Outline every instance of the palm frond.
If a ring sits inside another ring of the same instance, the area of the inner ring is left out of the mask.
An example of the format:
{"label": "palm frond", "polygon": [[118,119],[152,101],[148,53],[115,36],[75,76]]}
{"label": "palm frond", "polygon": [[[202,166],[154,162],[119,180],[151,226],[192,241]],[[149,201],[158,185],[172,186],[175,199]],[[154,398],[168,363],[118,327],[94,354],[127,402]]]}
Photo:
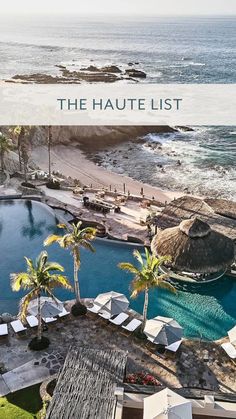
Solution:
{"label": "palm frond", "polygon": [[49,288],[52,289],[55,287],[61,287],[65,288],[69,290],[71,289],[72,291],[72,287],[67,277],[62,275],[52,275],[50,281],[50,283]]}
{"label": "palm frond", "polygon": [[47,263],[44,268],[44,272],[57,271],[64,272],[64,267],[58,263],[56,262],[47,262]]}
{"label": "palm frond", "polygon": [[60,229],[63,229],[68,231],[68,226],[67,225],[63,223],[60,223],[56,226]]}
{"label": "palm frond", "polygon": [[89,250],[94,253],[95,253],[95,248],[93,246],[88,240],[82,239],[80,245],[81,243],[81,246],[88,250]]}
{"label": "palm frond", "polygon": [[36,265],[38,270],[41,271],[43,270],[47,262],[48,258],[48,254],[45,250],[43,251],[39,254],[39,255],[36,260]]}
{"label": "palm frond", "polygon": [[21,288],[26,289],[32,286],[31,278],[30,278],[29,274],[25,272],[20,272],[22,273],[12,273],[10,276],[11,282],[11,286],[13,291],[19,291]]}
{"label": "palm frond", "polygon": [[138,262],[142,265],[144,264],[144,262],[141,254],[138,250],[134,250],[133,253],[134,256]]}
{"label": "palm frond", "polygon": [[127,271],[136,275],[139,274],[139,270],[132,264],[128,262],[122,262],[118,264],[118,267],[123,270]]}
{"label": "palm frond", "polygon": [[60,241],[62,237],[58,235],[52,234],[53,235],[49,235],[44,241],[44,246],[48,246],[56,242],[59,242]]}
{"label": "palm frond", "polygon": [[168,282],[164,280],[159,281],[161,280],[158,277],[156,280],[156,285],[158,288],[165,289],[175,294],[177,294],[177,290],[176,289],[173,285]]}
{"label": "palm frond", "polygon": [[25,257],[24,258],[26,261],[26,263],[30,271],[33,272],[34,270],[34,265],[32,259]]}

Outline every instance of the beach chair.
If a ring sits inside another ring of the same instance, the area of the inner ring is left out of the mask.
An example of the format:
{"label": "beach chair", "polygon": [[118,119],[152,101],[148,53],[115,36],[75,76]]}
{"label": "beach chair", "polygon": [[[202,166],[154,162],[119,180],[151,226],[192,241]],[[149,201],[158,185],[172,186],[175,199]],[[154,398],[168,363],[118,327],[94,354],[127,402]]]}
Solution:
{"label": "beach chair", "polygon": [[101,312],[97,314],[103,319],[105,320],[109,320],[114,316],[110,316],[112,315],[108,312]]}
{"label": "beach chair", "polygon": [[61,311],[58,315],[59,318],[63,318],[69,315],[71,313],[64,308],[66,307],[63,307],[62,313]]}
{"label": "beach chair", "polygon": [[36,316],[30,315],[31,316],[27,316],[26,319],[26,320],[28,324],[31,328],[39,326],[38,325],[38,320]]}
{"label": "beach chair", "polygon": [[95,304],[94,303],[92,307],[87,307],[87,310],[92,313],[94,314],[98,314],[99,310],[101,310],[101,307],[99,305]]}
{"label": "beach chair", "polygon": [[121,313],[113,319],[109,319],[109,321],[111,324],[119,326],[126,321],[129,317],[130,316],[126,313],[123,312]]}
{"label": "beach chair", "polygon": [[236,360],[236,348],[229,342],[221,344],[222,349],[226,352],[229,357],[234,360],[235,358]]}
{"label": "beach chair", "polygon": [[28,329],[25,327],[24,326],[20,320],[16,320],[14,321],[13,321],[10,323],[15,333],[19,333],[24,331]]}
{"label": "beach chair", "polygon": [[0,337],[3,337],[8,335],[8,328],[7,324],[0,324]]}
{"label": "beach chair", "polygon": [[45,324],[53,323],[53,322],[57,321],[57,319],[53,317],[44,317],[42,318]]}
{"label": "beach chair", "polygon": [[133,333],[135,331],[141,326],[142,323],[143,322],[137,319],[133,319],[126,325],[122,325],[122,327],[126,332]]}

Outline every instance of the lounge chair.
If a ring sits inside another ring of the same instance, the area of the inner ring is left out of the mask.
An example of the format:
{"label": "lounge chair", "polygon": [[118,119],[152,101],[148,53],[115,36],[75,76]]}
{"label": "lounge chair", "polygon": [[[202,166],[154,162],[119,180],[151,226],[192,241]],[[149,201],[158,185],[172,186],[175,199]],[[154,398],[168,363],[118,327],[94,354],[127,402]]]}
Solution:
{"label": "lounge chair", "polygon": [[26,319],[27,322],[31,328],[39,326],[38,325],[38,320],[36,316],[30,315],[31,316],[27,316]]}
{"label": "lounge chair", "polygon": [[98,314],[99,310],[101,310],[101,307],[99,305],[95,304],[91,307],[87,307],[87,310],[92,313],[97,314]]}
{"label": "lounge chair", "polygon": [[63,307],[62,313],[61,311],[58,315],[59,318],[62,318],[70,314],[70,312],[68,311]]}
{"label": "lounge chair", "polygon": [[102,318],[106,320],[110,320],[113,316],[111,316],[111,313],[107,312],[103,311],[105,312],[101,312],[97,314]]}
{"label": "lounge chair", "polygon": [[109,319],[109,322],[112,324],[119,326],[126,321],[129,317],[130,316],[126,313],[122,312],[113,319]]}
{"label": "lounge chair", "polygon": [[236,348],[229,342],[221,344],[222,349],[224,350],[231,359],[236,359]]}
{"label": "lounge chair", "polygon": [[42,318],[44,322],[44,323],[48,324],[56,321],[57,319],[53,317],[44,317]]}
{"label": "lounge chair", "polygon": [[8,328],[7,324],[0,324],[0,337],[3,336],[7,336],[8,334]]}
{"label": "lounge chair", "polygon": [[125,327],[123,324],[122,328],[127,331],[131,333],[138,329],[141,325],[142,323],[143,322],[137,319],[132,319]]}
{"label": "lounge chair", "polygon": [[10,323],[15,333],[19,333],[24,331],[28,329],[25,327],[24,326],[20,320],[16,320],[14,321],[13,321]]}

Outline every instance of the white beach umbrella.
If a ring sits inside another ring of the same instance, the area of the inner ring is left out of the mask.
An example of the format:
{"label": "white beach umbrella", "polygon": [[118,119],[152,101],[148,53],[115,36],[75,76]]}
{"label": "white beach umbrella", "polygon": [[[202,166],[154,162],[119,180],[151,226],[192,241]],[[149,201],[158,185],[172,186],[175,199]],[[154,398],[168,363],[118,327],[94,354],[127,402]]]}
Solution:
{"label": "white beach umbrella", "polygon": [[230,330],[228,332],[229,339],[232,344],[236,345],[236,326],[235,326]]}
{"label": "white beach umbrella", "polygon": [[[63,311],[63,304],[60,300],[56,299],[56,301],[49,297],[41,297],[40,299],[41,313],[42,317],[52,317],[56,316]],[[32,315],[37,316],[38,312],[38,300],[34,298],[29,304],[28,308],[28,312]]]}
{"label": "white beach umbrella", "polygon": [[181,341],[183,334],[183,329],[178,322],[171,318],[164,317],[158,316],[154,318],[147,321],[145,327],[144,332],[149,339],[154,343],[166,346],[170,346],[177,342]]}
{"label": "white beach umbrella", "polygon": [[144,414],[143,419],[192,419],[192,406],[191,401],[186,400],[185,398],[179,395],[171,390],[167,388],[144,399]]}
{"label": "white beach umbrella", "polygon": [[124,311],[126,311],[129,306],[129,302],[125,295],[123,294],[112,291],[109,292],[100,294],[99,294],[94,301],[94,305],[97,305],[101,307],[101,311],[103,311],[107,312],[112,316],[117,315]]}

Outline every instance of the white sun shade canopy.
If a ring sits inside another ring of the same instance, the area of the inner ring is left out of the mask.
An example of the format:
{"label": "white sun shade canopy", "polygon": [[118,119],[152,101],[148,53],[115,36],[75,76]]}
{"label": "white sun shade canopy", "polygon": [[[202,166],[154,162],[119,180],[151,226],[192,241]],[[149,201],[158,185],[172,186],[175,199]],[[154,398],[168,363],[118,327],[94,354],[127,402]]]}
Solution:
{"label": "white sun shade canopy", "polygon": [[235,326],[230,330],[229,329],[228,334],[230,342],[234,345],[236,345],[236,326]]}
{"label": "white sun shade canopy", "polygon": [[100,294],[99,294],[94,301],[94,305],[97,305],[101,307],[101,311],[107,312],[108,313],[112,316],[117,315],[127,310],[129,306],[129,302],[125,295],[123,294],[112,291],[109,292]]}
{"label": "white sun shade canopy", "polygon": [[167,388],[144,399],[144,419],[192,419],[192,406],[191,401],[186,400],[185,398],[179,395],[171,390]]}
{"label": "white sun shade canopy", "polygon": [[164,317],[158,316],[154,318],[147,321],[145,327],[144,332],[149,339],[154,343],[166,346],[169,346],[181,340],[183,336],[183,329],[178,322],[171,318]]}

